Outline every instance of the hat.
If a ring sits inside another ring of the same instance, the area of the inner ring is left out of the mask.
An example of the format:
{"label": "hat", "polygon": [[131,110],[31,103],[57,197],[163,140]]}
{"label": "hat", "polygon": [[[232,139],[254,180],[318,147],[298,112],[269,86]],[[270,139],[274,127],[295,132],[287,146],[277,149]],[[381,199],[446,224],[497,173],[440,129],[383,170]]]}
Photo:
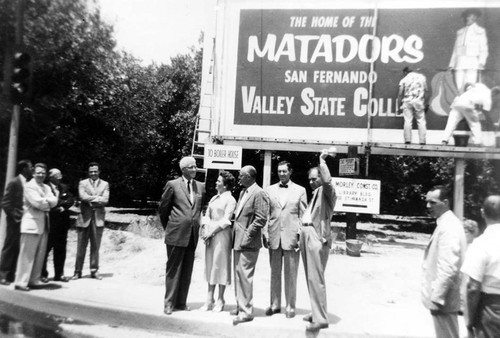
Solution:
{"label": "hat", "polygon": [[480,10],[475,8],[468,8],[462,12],[462,18],[465,18],[471,14],[472,14],[479,18],[482,14]]}

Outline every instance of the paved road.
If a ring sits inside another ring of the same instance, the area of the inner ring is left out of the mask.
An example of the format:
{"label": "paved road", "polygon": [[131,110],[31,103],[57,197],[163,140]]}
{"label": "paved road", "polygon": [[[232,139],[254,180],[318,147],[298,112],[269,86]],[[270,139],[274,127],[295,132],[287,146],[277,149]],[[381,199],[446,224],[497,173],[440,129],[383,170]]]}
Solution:
{"label": "paved road", "polygon": [[[299,270],[297,309],[297,317],[288,320],[282,313],[267,318],[263,313],[269,301],[269,268],[267,250],[261,250],[256,275],[261,276],[255,282],[255,321],[234,327],[229,313],[235,306],[232,286],[228,290],[225,312],[220,313],[204,312],[197,310],[186,312],[175,312],[170,317],[163,314],[163,286],[142,285],[115,276],[103,267],[103,281],[85,278],[67,283],[50,283],[46,288],[27,292],[15,291],[12,286],[0,286],[0,302],[18,308],[17,315],[23,314],[22,308],[29,308],[41,313],[52,316],[61,322],[62,329],[73,337],[168,337],[284,337],[289,338],[307,336],[302,316],[309,311],[309,302],[302,265]],[[434,337],[431,317],[419,302],[419,272],[423,252],[422,245],[416,243],[402,251],[401,246],[384,244],[358,258],[341,255],[331,255],[326,274],[328,286],[328,303],[330,314],[330,328],[319,332],[318,337]],[[206,285],[203,279],[202,264],[196,261],[188,304],[198,310],[206,296]],[[400,267],[391,262],[390,256],[398,253],[398,261],[416,268],[402,271]],[[95,326],[75,325],[75,322],[91,323]],[[198,257],[203,254],[203,246],[199,245]],[[375,295],[366,290],[380,290]]]}

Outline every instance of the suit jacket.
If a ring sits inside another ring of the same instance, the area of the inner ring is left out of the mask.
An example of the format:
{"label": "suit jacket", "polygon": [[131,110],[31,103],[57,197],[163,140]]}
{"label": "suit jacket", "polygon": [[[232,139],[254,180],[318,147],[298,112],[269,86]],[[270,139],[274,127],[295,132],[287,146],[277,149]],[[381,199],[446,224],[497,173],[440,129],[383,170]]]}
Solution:
{"label": "suit jacket", "polygon": [[22,180],[19,175],[12,180],[7,184],[6,190],[1,202],[1,206],[6,214],[7,215],[7,219],[15,223],[20,223],[22,218],[23,213],[23,209],[24,189]]}
{"label": "suit jacket", "polygon": [[70,223],[70,218],[69,209],[74,203],[74,199],[73,195],[69,190],[68,186],[62,183],[58,184],[58,191],[55,191],[50,183],[49,186],[54,194],[58,200],[57,205],[50,210],[50,219],[52,227],[69,227]]}
{"label": "suit jacket", "polygon": [[437,309],[437,307],[433,302],[441,305],[444,312],[457,312],[460,308],[460,290],[461,278],[460,269],[464,259],[466,247],[466,239],[462,223],[451,211],[447,211],[437,219],[437,226],[431,237],[430,241],[425,251],[423,265],[422,301],[425,307],[431,310]]}
{"label": "suit jacket", "polygon": [[81,181],[80,180],[78,189],[81,202],[81,217],[77,225],[79,227],[87,227],[89,226],[93,216],[95,217],[96,227],[103,227],[105,223],[105,207],[109,201],[109,183],[101,179],[97,179],[95,188],[92,184],[90,179],[85,179]]}
{"label": "suit jacket", "polygon": [[191,203],[186,184],[180,176],[179,178],[167,182],[159,206],[159,214],[162,225],[165,230],[165,244],[174,246],[187,247],[190,239],[191,233],[194,232],[195,243],[197,243],[199,232],[201,217],[201,212],[205,197],[205,184],[192,179],[192,188],[194,196],[194,203]]}
{"label": "suit jacket", "polygon": [[238,205],[241,201],[244,190],[240,195],[239,199],[233,227],[233,248],[237,251],[245,250],[252,251],[258,251],[262,246],[262,236],[261,229],[266,225],[269,208],[269,204],[268,197],[264,190],[256,184],[254,184],[248,193],[249,195],[243,205]]}
{"label": "suit jacket", "polygon": [[325,162],[319,164],[319,173],[321,176],[323,183],[320,187],[315,190],[311,202],[312,203],[317,195],[315,204],[311,207],[311,205],[309,206],[312,223],[321,241],[331,247],[332,243],[331,228],[331,218],[332,218],[336,201],[336,195],[329,169]]}
{"label": "suit jacket", "polygon": [[49,231],[49,224],[45,221],[48,220],[48,213],[52,207],[54,207],[57,203],[57,199],[53,194],[49,186],[44,183],[42,187],[37,184],[35,179],[33,179],[27,183],[24,188],[24,213],[21,222],[21,233],[36,234],[43,234],[45,230]]}
{"label": "suit jacket", "polygon": [[[266,189],[269,199],[269,218],[266,226],[269,248],[275,250],[279,248],[280,243],[283,250],[291,250],[297,247],[297,233],[302,222],[301,219],[306,208],[307,204],[306,192],[305,188],[290,181],[287,188],[280,188],[280,183],[273,184]],[[280,190],[286,190],[286,199],[283,204],[280,200]]]}

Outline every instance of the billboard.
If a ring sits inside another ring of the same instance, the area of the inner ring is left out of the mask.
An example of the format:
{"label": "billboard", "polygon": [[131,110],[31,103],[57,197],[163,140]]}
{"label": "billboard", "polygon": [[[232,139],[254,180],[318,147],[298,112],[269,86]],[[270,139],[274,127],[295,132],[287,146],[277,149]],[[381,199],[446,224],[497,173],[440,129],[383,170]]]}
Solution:
{"label": "billboard", "polygon": [[[255,8],[251,1],[227,2],[226,18],[230,18],[224,29],[225,42],[221,66],[224,70],[218,110],[220,114],[219,135],[362,143],[366,142],[403,143],[403,119],[398,92],[405,66],[424,75],[426,79],[428,108],[425,113],[428,144],[441,144],[453,100],[462,93],[464,80],[474,79],[490,88],[500,84],[500,30],[500,8],[480,8],[474,28],[477,36],[473,36],[463,17],[468,7],[439,8],[439,1],[432,2],[431,8],[309,8],[278,7],[281,2],[271,2],[270,8]],[[486,146],[493,142],[493,126],[499,117],[495,101],[493,107],[480,116]],[[457,60],[457,53],[474,54],[479,61],[467,64],[464,71]],[[417,126],[413,127],[413,143],[418,142]]]}

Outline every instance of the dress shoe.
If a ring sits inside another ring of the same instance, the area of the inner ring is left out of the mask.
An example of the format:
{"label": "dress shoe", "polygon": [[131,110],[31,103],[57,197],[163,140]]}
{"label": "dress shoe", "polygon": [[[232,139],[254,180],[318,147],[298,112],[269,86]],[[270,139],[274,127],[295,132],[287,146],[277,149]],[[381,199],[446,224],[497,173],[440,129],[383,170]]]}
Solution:
{"label": "dress shoe", "polygon": [[279,313],[282,311],[279,309],[273,309],[270,307],[268,307],[265,311],[265,315],[268,316],[273,316],[271,315]]}
{"label": "dress shoe", "polygon": [[33,283],[29,283],[28,286],[29,287],[32,289],[41,289],[46,287],[46,283],[44,283],[40,281],[41,282]]}
{"label": "dress shoe", "polygon": [[220,301],[218,300],[213,308],[213,312],[222,312],[224,308],[225,304],[225,302],[224,301]]}
{"label": "dress shoe", "polygon": [[294,318],[296,314],[295,315],[295,310],[287,310],[286,313],[286,318]]}
{"label": "dress shoe", "polygon": [[90,277],[94,279],[101,280],[102,280],[102,276],[101,276],[96,272],[92,272]]}
{"label": "dress shoe", "polygon": [[54,281],[63,282],[68,282],[69,280],[69,278],[64,276],[59,276],[61,277],[54,277]]}
{"label": "dress shoe", "polygon": [[237,324],[248,322],[253,320],[253,317],[241,317],[237,316],[237,317],[233,319],[233,325],[239,325]]}
{"label": "dress shoe", "polygon": [[303,319],[303,320],[307,322],[311,322],[312,324],[312,314],[308,314],[304,316]]}
{"label": "dress shoe", "polygon": [[73,280],[77,280],[81,278],[82,278],[82,274],[80,273],[75,273],[71,279]]}
{"label": "dress shoe", "polygon": [[329,324],[327,323],[317,323],[311,322],[306,328],[307,331],[318,331],[321,329],[328,328],[329,326]]}
{"label": "dress shoe", "polygon": [[7,282],[7,279],[0,279],[0,285],[5,285],[7,286],[11,284],[8,280]]}
{"label": "dress shoe", "polygon": [[174,311],[189,311],[191,310],[189,306],[185,305],[174,306]]}
{"label": "dress shoe", "polygon": [[41,277],[40,281],[43,283],[48,283],[49,281],[47,277]]}
{"label": "dress shoe", "polygon": [[230,311],[230,315],[233,316],[238,316],[239,312],[239,310],[237,309]]}
{"label": "dress shoe", "polygon": [[205,303],[202,307],[201,306],[199,310],[202,311],[210,311],[212,310],[214,306],[214,302],[209,302]]}
{"label": "dress shoe", "polygon": [[164,313],[167,315],[171,315],[173,311],[173,307],[170,305],[165,305],[164,309]]}
{"label": "dress shoe", "polygon": [[15,290],[24,291],[29,291],[30,289],[29,287],[25,286],[23,286],[15,285]]}

